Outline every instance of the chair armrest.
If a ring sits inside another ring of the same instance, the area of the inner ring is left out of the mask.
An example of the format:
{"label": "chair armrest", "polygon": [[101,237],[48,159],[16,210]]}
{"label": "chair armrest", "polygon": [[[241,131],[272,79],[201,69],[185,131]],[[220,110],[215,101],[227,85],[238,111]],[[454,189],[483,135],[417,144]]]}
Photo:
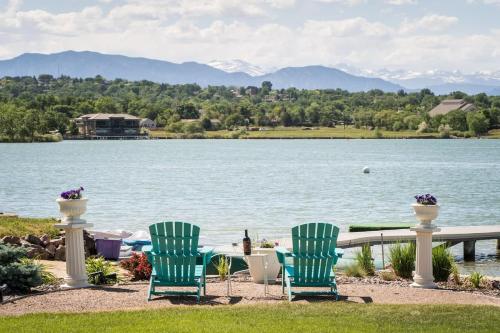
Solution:
{"label": "chair armrest", "polygon": [[335,251],[335,255],[336,253],[337,257],[342,258],[343,254],[344,254],[344,250],[340,248],[336,248]]}
{"label": "chair armrest", "polygon": [[152,252],[153,248],[152,250],[152,245],[144,245],[142,248],[142,252],[147,253],[145,254]]}
{"label": "chair armrest", "polygon": [[284,247],[275,247],[276,254],[279,262],[282,265],[286,264],[285,263],[285,258],[293,256],[293,254],[288,250]]}
{"label": "chair armrest", "polygon": [[281,254],[285,256],[291,256],[292,254],[289,250],[284,247],[275,247],[276,252]]}
{"label": "chair armrest", "polygon": [[201,256],[206,257],[204,256],[209,256],[209,259],[213,256],[214,252],[214,248],[212,247],[203,247],[198,250],[198,251]]}

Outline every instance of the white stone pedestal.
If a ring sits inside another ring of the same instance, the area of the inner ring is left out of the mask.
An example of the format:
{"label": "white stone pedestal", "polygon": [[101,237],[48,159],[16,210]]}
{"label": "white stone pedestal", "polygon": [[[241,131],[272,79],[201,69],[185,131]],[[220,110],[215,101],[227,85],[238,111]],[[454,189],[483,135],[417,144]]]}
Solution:
{"label": "white stone pedestal", "polygon": [[420,224],[409,229],[416,232],[416,269],[414,277],[414,283],[411,284],[412,287],[423,288],[436,288],[437,286],[434,282],[432,262],[432,233],[441,230],[431,224]]}
{"label": "white stone pedestal", "polygon": [[68,224],[62,223],[54,225],[58,228],[66,230],[65,231],[66,261],[66,271],[67,275],[65,278],[65,284],[60,287],[65,288],[81,288],[89,286],[87,272],[86,274],[85,258],[83,232],[83,229],[92,227],[94,225],[87,223],[72,223]]}

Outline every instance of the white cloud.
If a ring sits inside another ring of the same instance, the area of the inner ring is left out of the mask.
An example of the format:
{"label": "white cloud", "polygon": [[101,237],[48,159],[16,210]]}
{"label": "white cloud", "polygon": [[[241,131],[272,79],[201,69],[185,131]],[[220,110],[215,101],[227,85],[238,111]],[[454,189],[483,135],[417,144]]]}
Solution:
{"label": "white cloud", "polygon": [[400,32],[403,33],[411,33],[434,32],[440,32],[447,29],[453,25],[457,24],[459,20],[457,17],[432,14],[433,15],[427,15],[417,20],[411,21],[405,19],[401,25]]}
{"label": "white cloud", "polygon": [[418,3],[418,1],[416,0],[385,0],[385,4],[386,3],[390,5],[400,6],[403,5],[413,5]]}
{"label": "white cloud", "polygon": [[467,0],[468,3],[482,3],[488,5],[500,5],[500,0]]}
{"label": "white cloud", "polygon": [[362,3],[366,2],[366,0],[314,0],[318,2],[329,3],[336,3],[350,6],[354,6],[359,4]]}
{"label": "white cloud", "polygon": [[457,69],[474,71],[498,68],[498,57],[500,53],[500,30],[489,29],[481,33],[467,33],[457,34],[451,27],[461,24],[458,17],[433,14],[415,18],[402,18],[396,21],[370,19],[365,16],[358,15],[336,19],[322,19],[311,17],[289,24],[283,21],[273,21],[278,12],[291,10],[298,2],[282,0],[248,0],[242,5],[240,1],[232,0],[195,1],[179,0],[130,0],[124,3],[113,4],[109,10],[104,10],[98,6],[60,13],[54,13],[38,9],[20,11],[19,2],[11,1],[0,14],[0,58],[9,58],[24,52],[56,52],[70,49],[95,51],[163,59],[176,62],[191,61],[208,62],[213,59],[240,59],[266,67],[298,66],[316,64],[330,65],[344,63],[363,68],[403,68],[423,71],[432,68],[448,70]]}

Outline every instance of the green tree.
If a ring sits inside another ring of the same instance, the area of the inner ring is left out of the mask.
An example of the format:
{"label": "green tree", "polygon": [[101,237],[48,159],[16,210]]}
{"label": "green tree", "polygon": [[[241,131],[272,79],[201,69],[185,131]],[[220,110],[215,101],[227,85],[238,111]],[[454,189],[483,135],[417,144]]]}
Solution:
{"label": "green tree", "polygon": [[471,112],[467,113],[467,123],[469,131],[471,131],[475,135],[479,135],[487,133],[488,129],[488,120],[482,113],[476,112]]}

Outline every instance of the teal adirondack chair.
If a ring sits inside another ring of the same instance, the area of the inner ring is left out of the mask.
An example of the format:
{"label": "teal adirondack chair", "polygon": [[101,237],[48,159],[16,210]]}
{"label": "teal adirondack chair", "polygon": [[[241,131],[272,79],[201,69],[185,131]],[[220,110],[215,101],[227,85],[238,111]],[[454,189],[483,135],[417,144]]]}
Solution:
{"label": "teal adirondack chair", "polygon": [[[200,229],[198,226],[182,222],[161,222],[149,226],[152,245],[143,248],[152,266],[152,272],[148,294],[148,302],[152,295],[196,295],[198,303],[200,300],[200,294],[202,287],[204,296],[206,293],[206,266],[210,261],[213,254],[213,249],[205,247],[199,249],[198,244]],[[156,291],[155,287],[197,287],[196,291]],[[200,266],[196,261],[203,263]]]}
{"label": "teal adirondack chair", "polygon": [[[338,301],[337,285],[333,268],[344,252],[340,249],[336,248],[338,233],[339,235],[339,228],[331,224],[323,223],[307,223],[292,228],[292,239],[293,249],[290,253],[286,248],[280,247],[276,248],[277,257],[282,267],[282,290],[284,294],[285,284],[288,292],[288,298],[290,302],[293,295],[334,295]],[[328,291],[304,291],[300,292],[292,290],[292,287],[329,287]]]}

